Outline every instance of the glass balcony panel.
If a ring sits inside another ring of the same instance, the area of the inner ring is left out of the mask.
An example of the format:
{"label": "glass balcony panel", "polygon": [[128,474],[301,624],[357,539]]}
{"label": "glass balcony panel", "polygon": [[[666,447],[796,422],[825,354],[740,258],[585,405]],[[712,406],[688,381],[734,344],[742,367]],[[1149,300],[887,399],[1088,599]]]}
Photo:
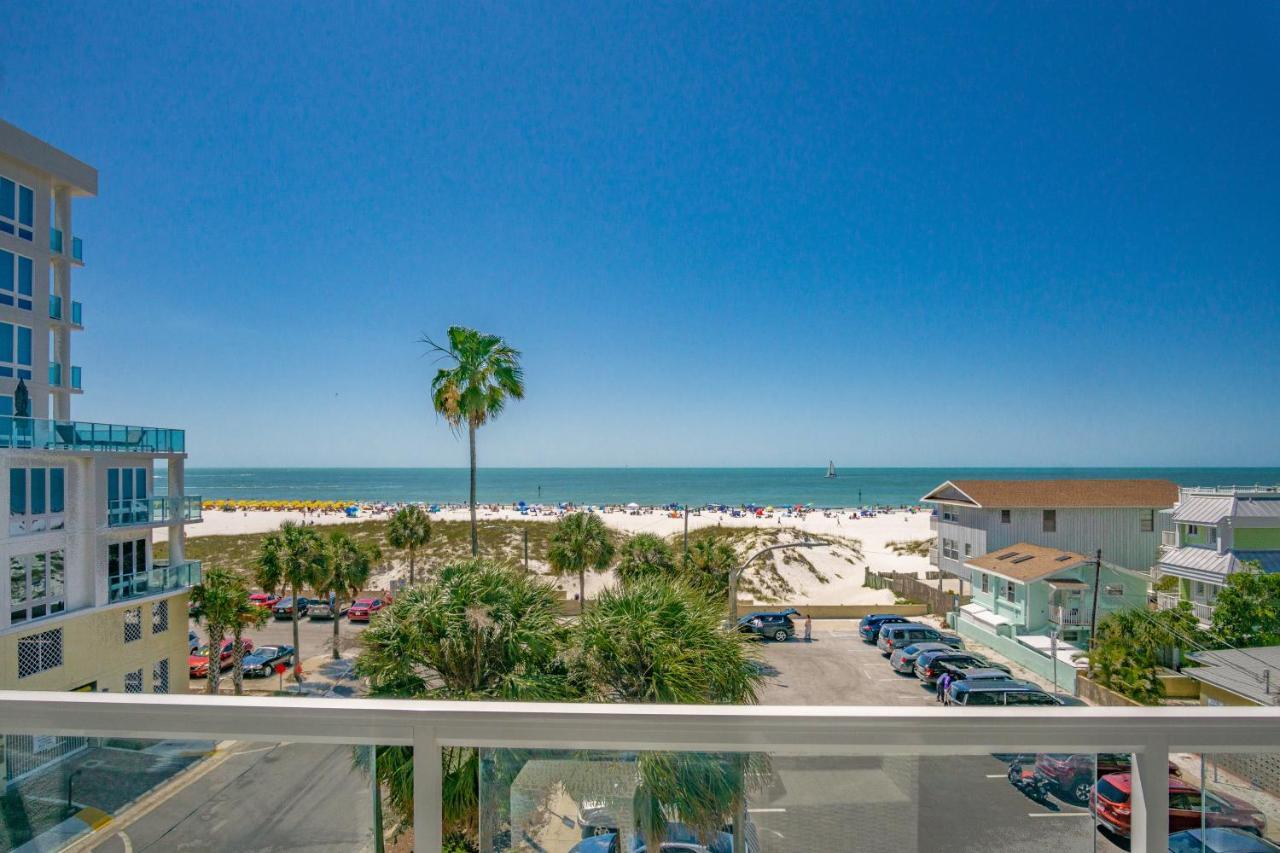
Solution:
{"label": "glass balcony panel", "polygon": [[53,253],[61,254],[64,250],[64,242],[63,233],[60,229],[51,227],[50,230],[50,248]]}
{"label": "glass balcony panel", "polygon": [[[9,785],[5,789],[5,820],[0,821],[0,850],[58,850],[87,839],[91,828],[101,827],[92,848],[106,850],[151,850],[186,849],[209,851],[286,850],[374,850],[375,816],[368,773],[370,745],[121,738],[92,738],[34,734],[4,734],[0,738]],[[167,678],[170,692],[178,692],[188,679],[171,671],[163,673],[148,665],[125,675],[124,684],[98,685],[116,692],[157,692],[156,683]],[[136,819],[116,832],[112,821],[146,800]],[[276,678],[245,680],[251,691],[275,686]]]}
{"label": "glass balcony panel", "polygon": [[[1179,779],[1170,786],[1170,849],[1174,851],[1199,850],[1202,842],[1207,850],[1258,850],[1269,849],[1255,839],[1261,837],[1280,846],[1280,753],[1242,753],[1184,754],[1174,753],[1170,762],[1179,769]],[[1260,677],[1254,686],[1259,694],[1280,692]]]}
{"label": "glass balcony panel", "polygon": [[188,588],[200,582],[201,574],[201,563],[197,561],[190,561],[174,564],[164,561],[157,561],[147,571],[127,577],[110,580],[108,586],[108,599],[113,602]]}
{"label": "glass balcony panel", "polygon": [[62,305],[61,297],[55,294],[50,294],[49,299],[49,315],[51,319],[60,320],[63,318]]}
{"label": "glass balcony panel", "polygon": [[200,496],[190,496],[178,497],[161,496],[148,498],[128,498],[109,501],[107,507],[107,526],[112,527],[138,525],[165,524],[181,520],[185,522],[198,521],[202,519],[202,505]]}
{"label": "glass balcony panel", "polygon": [[83,251],[83,242],[81,238],[77,237],[72,237],[72,257],[78,261],[83,262],[84,258]]}
{"label": "glass balcony panel", "polygon": [[675,849],[708,850],[714,853],[819,850],[863,851],[952,849],[959,850],[1017,850],[1050,849],[1064,853],[1127,849],[1121,839],[1113,840],[1096,831],[1089,806],[1097,765],[1094,755],[1037,755],[1033,753],[968,756],[803,756],[736,753],[580,752],[481,748],[479,841],[481,850],[543,850],[556,853],[587,850],[657,850],[660,839]]}
{"label": "glass balcony panel", "polygon": [[71,321],[73,324],[78,326],[83,325],[82,318],[82,304],[77,301],[72,301],[71,306]]}
{"label": "glass balcony panel", "polygon": [[147,452],[158,453],[182,452],[185,446],[184,432],[180,430],[94,423],[0,416],[0,448],[64,450]]}
{"label": "glass balcony panel", "polygon": [[81,390],[81,367],[72,365],[70,373],[70,387],[75,390]]}
{"label": "glass balcony panel", "polygon": [[61,365],[56,362],[50,362],[49,367],[49,385],[53,387],[61,387],[62,383],[62,374]]}

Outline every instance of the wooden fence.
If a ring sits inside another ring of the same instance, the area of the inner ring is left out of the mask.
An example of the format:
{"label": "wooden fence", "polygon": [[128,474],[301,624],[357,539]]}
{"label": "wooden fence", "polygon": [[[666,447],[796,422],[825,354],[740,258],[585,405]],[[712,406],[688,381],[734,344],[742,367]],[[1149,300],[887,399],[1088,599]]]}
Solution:
{"label": "wooden fence", "polygon": [[[875,589],[889,589],[901,598],[926,605],[927,612],[937,615],[944,615],[953,611],[970,601],[971,597],[940,590],[935,586],[919,579],[914,573],[876,572],[868,570],[866,574],[865,586]],[[938,573],[929,573],[936,578]]]}

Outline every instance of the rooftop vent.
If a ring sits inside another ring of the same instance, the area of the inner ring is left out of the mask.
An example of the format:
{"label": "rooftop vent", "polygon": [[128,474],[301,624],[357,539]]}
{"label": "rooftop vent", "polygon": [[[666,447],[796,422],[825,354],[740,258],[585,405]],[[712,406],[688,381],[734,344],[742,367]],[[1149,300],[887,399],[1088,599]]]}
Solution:
{"label": "rooftop vent", "polygon": [[1030,560],[1034,558],[1034,556],[1029,554],[1027,555],[1022,555],[1011,561],[1015,564],[1023,563]]}
{"label": "rooftop vent", "polygon": [[1002,560],[1006,560],[1017,556],[1019,552],[1008,552],[1004,554],[999,555],[997,559]]}
{"label": "rooftop vent", "polygon": [[1054,559],[1058,562],[1064,562],[1068,561],[1072,559],[1071,555],[1063,554]]}

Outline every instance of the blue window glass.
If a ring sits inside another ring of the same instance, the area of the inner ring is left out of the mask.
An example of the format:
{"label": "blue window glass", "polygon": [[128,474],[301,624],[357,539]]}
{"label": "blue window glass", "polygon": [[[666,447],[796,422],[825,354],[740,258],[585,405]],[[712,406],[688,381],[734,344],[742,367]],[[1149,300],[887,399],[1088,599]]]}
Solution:
{"label": "blue window glass", "polygon": [[[10,219],[15,219],[15,196],[16,186],[14,182],[6,178],[0,177],[0,217],[4,217]],[[9,233],[13,233],[10,229]]]}
{"label": "blue window glass", "polygon": [[50,512],[56,514],[65,512],[65,468],[49,468],[49,474]]}
{"label": "blue window glass", "polygon": [[31,468],[30,472],[31,498],[30,503],[32,515],[43,515],[46,510],[46,468]]}
{"label": "blue window glass", "polygon": [[107,472],[108,500],[113,503],[120,499],[120,469],[111,468]]}
{"label": "blue window glass", "polygon": [[147,497],[146,468],[137,468],[135,471],[135,496],[141,499]]}
{"label": "blue window glass", "polygon": [[11,417],[14,413],[14,401],[12,395],[0,395],[0,417]]}
{"label": "blue window glass", "polygon": [[17,326],[17,351],[18,357],[17,364],[30,366],[32,363],[32,329],[22,326]]}
{"label": "blue window glass", "polygon": [[7,291],[11,292],[15,290],[15,257],[13,253],[6,251],[0,249],[0,291]]}
{"label": "blue window glass", "polygon": [[125,500],[130,500],[134,497],[133,486],[133,480],[131,476],[131,469],[121,469],[121,498]]}
{"label": "blue window glass", "polygon": [[18,256],[17,261],[17,269],[18,293],[22,295],[29,296],[33,295],[33,263],[31,259],[26,257]]}
{"label": "blue window glass", "polygon": [[32,189],[25,187],[19,187],[18,222],[23,225],[32,226],[34,221],[34,194]]}
{"label": "blue window glass", "polygon": [[10,470],[10,501],[11,515],[26,515],[26,469],[15,468]]}
{"label": "blue window glass", "polygon": [[0,322],[0,362],[14,363],[14,327],[12,324]]}

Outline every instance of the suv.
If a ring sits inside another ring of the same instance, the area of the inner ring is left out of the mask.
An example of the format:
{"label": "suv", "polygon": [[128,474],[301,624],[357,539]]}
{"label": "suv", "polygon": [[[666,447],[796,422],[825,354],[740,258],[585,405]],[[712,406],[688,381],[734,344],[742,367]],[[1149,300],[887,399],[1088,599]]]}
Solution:
{"label": "suv", "polygon": [[[1203,822],[1204,828],[1232,827],[1260,836],[1265,834],[1267,823],[1265,815],[1258,809],[1246,801],[1220,791],[1204,792],[1177,777],[1169,777],[1169,830],[1173,832],[1200,828]],[[1102,776],[1094,787],[1093,797],[1095,813],[1103,826],[1119,836],[1128,837],[1131,832],[1131,778],[1129,773],[1118,773]]]}
{"label": "suv", "polygon": [[917,657],[913,670],[916,676],[927,685],[935,684],[944,672],[943,664],[966,668],[999,666],[990,661],[983,656],[972,652],[926,652]]}
{"label": "suv", "polygon": [[918,642],[943,642],[954,648],[963,647],[963,642],[959,636],[947,635],[928,625],[907,622],[902,624],[895,623],[883,624],[878,635],[877,646],[885,656],[891,656],[895,649],[899,649]]}
{"label": "suv", "polygon": [[894,623],[910,623],[909,619],[903,616],[892,614],[869,614],[861,619],[859,623],[859,633],[865,643],[875,643],[881,627],[885,624]]}
{"label": "suv", "polygon": [[1033,705],[1058,706],[1062,703],[1056,698],[1032,683],[1010,679],[999,681],[961,681],[954,684],[948,689],[949,704],[961,706],[1016,706]]}
{"label": "suv", "polygon": [[930,652],[950,653],[956,650],[944,642],[919,642],[904,647],[895,649],[890,658],[890,665],[896,672],[904,674],[912,674],[915,662],[921,655]]}
{"label": "suv", "polygon": [[[1073,754],[1060,753],[1042,753],[1035,756],[1035,772],[1050,782],[1060,794],[1080,804],[1088,804],[1095,778],[1118,773],[1129,773],[1131,765],[1131,756],[1127,753]],[[1180,776],[1180,769],[1170,760],[1169,770],[1170,776]]]}
{"label": "suv", "polygon": [[794,609],[789,609],[785,611],[769,613],[753,613],[739,619],[738,631],[769,638],[782,643],[795,635],[795,628],[791,616],[799,613]]}

